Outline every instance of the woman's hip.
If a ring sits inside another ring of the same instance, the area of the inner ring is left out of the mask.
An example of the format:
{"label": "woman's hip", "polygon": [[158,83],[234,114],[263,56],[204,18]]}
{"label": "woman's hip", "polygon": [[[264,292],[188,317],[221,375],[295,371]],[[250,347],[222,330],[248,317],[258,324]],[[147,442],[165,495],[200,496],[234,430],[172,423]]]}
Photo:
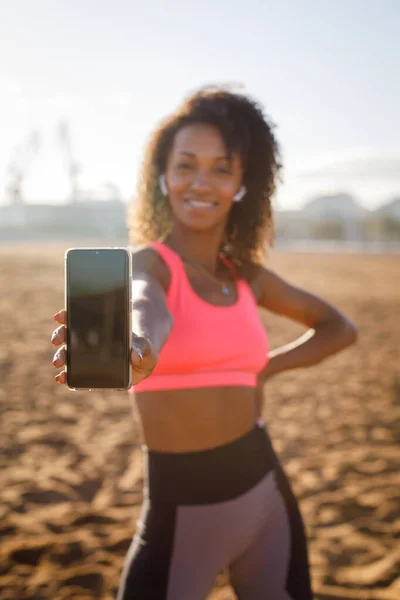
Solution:
{"label": "woman's hip", "polygon": [[145,497],[154,502],[166,502],[178,505],[194,505],[224,502],[242,495],[258,484],[266,475],[276,467],[279,461],[273,448],[266,427],[261,423],[257,423],[247,434],[227,444],[210,449],[183,453],[167,453],[145,449],[146,458],[145,485]]}

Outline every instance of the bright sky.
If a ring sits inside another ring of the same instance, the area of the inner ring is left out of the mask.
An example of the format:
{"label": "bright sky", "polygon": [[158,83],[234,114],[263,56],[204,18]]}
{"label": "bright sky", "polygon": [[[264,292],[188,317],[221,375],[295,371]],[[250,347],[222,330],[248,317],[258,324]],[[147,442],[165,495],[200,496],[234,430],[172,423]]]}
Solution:
{"label": "bright sky", "polygon": [[176,0],[32,0],[0,0],[0,202],[4,199],[8,168],[16,151],[34,131],[39,131],[41,144],[27,171],[23,189],[27,202],[64,202],[69,194],[67,164],[56,135],[60,118],[69,121],[74,156],[81,165],[80,186],[85,190],[98,189],[110,182],[118,186],[125,200],[132,194],[144,144],[151,129],[192,90],[208,83],[243,82],[246,92],[261,102],[277,127],[277,134],[282,146],[285,168],[285,180],[277,197],[281,208],[297,208],[316,193],[343,191],[354,193],[362,204],[372,208],[400,194],[400,0],[203,0],[199,2]]}

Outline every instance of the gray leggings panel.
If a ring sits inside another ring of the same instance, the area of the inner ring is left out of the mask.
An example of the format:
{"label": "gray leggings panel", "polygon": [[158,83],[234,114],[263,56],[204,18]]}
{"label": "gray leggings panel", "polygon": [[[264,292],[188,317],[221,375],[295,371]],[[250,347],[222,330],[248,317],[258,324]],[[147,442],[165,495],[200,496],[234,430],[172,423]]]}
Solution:
{"label": "gray leggings panel", "polygon": [[289,600],[289,596],[285,589],[290,553],[290,529],[285,507],[276,484],[274,472],[270,472],[256,487],[240,497],[233,500],[212,505],[178,507],[166,600],[203,600],[210,591],[219,572],[229,565],[231,581],[239,597],[248,600],[259,600],[269,598],[276,600]]}

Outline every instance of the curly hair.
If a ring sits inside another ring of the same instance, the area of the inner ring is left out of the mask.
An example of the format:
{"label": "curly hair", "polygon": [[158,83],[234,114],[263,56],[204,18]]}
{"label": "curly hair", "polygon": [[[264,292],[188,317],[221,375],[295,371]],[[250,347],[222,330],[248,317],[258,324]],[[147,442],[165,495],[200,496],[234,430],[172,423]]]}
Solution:
{"label": "curly hair", "polygon": [[174,113],[166,118],[152,134],[148,143],[138,180],[136,194],[128,211],[128,227],[130,231],[130,242],[134,245],[145,244],[166,237],[171,230],[172,216],[168,199],[163,196],[159,186],[159,175],[165,171],[168,157],[176,134],[181,128],[190,124],[205,123],[218,128],[224,142],[229,156],[237,152],[241,159],[243,167],[243,182],[247,189],[244,201],[233,204],[228,218],[225,236],[220,252],[238,266],[250,263],[264,263],[267,247],[273,243],[273,225],[271,201],[275,191],[281,167],[279,146],[273,132],[275,125],[265,116],[260,105],[241,93],[234,93],[222,87],[208,86],[190,95]]}

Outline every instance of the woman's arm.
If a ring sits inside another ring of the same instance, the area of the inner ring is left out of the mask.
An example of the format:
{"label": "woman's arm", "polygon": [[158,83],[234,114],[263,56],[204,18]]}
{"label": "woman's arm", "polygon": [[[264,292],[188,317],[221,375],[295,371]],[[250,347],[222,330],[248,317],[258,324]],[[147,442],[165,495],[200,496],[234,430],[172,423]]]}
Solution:
{"label": "woman's arm", "polygon": [[358,332],[357,326],[348,318],[329,303],[314,295],[290,284],[271,271],[261,268],[257,276],[257,288],[259,292],[258,305],[275,313],[305,325],[308,329],[300,338],[270,352],[268,364],[260,375],[260,380],[264,381],[274,375],[286,370],[311,366],[319,363],[326,358],[342,350],[356,341]]}
{"label": "woman's arm", "polygon": [[133,353],[138,353],[143,360],[133,366],[133,384],[136,384],[150,374],[156,365],[159,353],[167,340],[173,325],[173,320],[166,303],[166,293],[169,283],[169,273],[167,268],[155,252],[149,249],[143,249],[133,255],[132,308]]}
{"label": "woman's arm", "polygon": [[152,275],[148,274],[134,277],[132,285],[132,328],[135,337],[133,341],[137,342],[138,337],[142,337],[149,341],[154,350],[158,355],[168,337],[172,327],[172,317],[166,305],[165,293],[160,284]]}

